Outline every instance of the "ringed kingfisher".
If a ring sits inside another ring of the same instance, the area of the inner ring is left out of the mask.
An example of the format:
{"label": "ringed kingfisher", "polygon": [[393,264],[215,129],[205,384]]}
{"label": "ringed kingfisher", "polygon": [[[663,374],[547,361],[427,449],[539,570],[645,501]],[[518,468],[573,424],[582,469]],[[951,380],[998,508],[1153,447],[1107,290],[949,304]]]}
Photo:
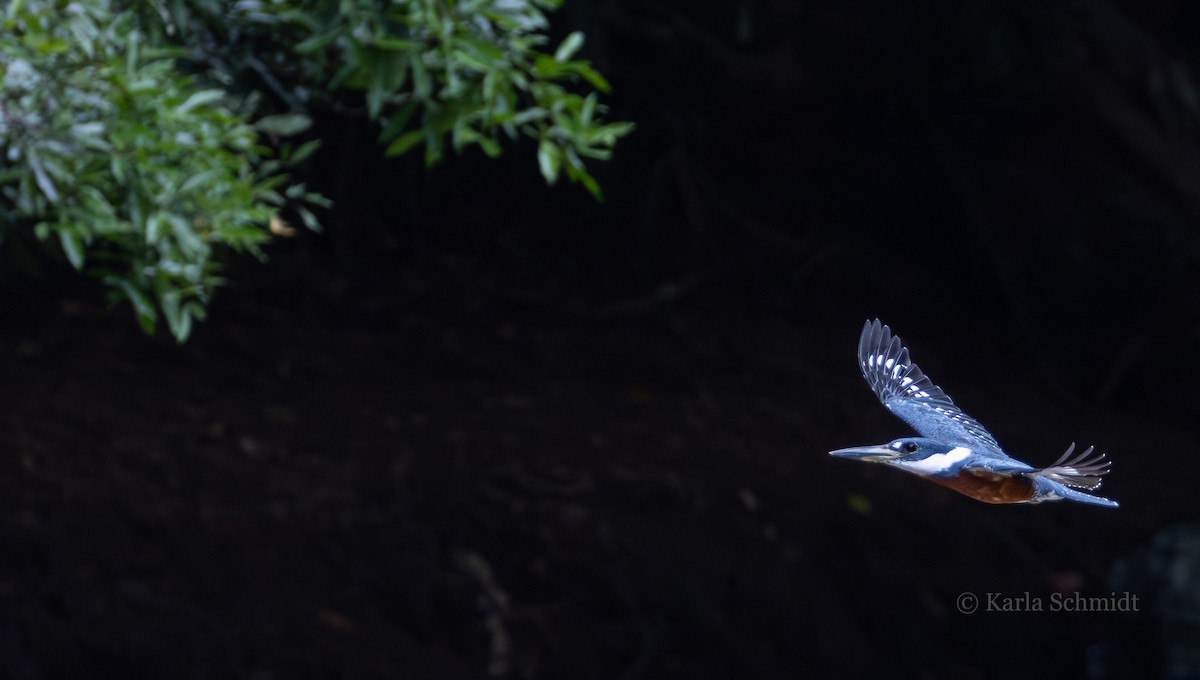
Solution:
{"label": "ringed kingfisher", "polygon": [[1073,457],[1074,443],[1050,466],[1038,469],[1008,456],[989,432],[977,421],[965,413],[911,361],[908,350],[890,328],[877,320],[865,322],[858,346],[858,360],[864,377],[885,407],[922,435],[896,439],[887,444],[831,450],[833,456],[883,464],[902,469],[986,503],[1038,503],[1063,499],[1108,507],[1119,507],[1115,501],[1083,492],[1097,489],[1110,466],[1103,454],[1092,456],[1093,446]]}

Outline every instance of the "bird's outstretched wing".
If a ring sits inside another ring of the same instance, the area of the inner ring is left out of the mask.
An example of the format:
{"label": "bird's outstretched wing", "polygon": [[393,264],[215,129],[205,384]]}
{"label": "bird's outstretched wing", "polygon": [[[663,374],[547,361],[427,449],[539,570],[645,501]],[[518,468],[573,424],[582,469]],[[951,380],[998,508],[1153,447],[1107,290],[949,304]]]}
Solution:
{"label": "bird's outstretched wing", "polygon": [[1009,460],[1013,460],[1003,453],[995,439],[982,425],[962,411],[941,388],[935,385],[910,358],[908,349],[904,347],[900,338],[892,334],[890,328],[877,320],[865,322],[859,344],[858,353],[862,373],[884,406],[923,436],[944,442],[969,447],[978,454]]}

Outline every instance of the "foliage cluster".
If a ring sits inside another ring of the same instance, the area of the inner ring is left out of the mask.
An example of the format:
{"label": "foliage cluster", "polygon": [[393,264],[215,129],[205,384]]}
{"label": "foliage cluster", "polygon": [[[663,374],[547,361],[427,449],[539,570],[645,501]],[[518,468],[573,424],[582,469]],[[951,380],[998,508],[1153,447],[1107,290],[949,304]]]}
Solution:
{"label": "foliage cluster", "polygon": [[175,337],[183,341],[221,283],[214,248],[259,253],[275,213],[285,206],[311,228],[319,226],[311,208],[326,203],[294,179],[297,166],[312,154],[320,140],[303,141],[314,114],[333,108],[379,123],[383,153],[394,156],[423,145],[427,164],[441,161],[447,149],[478,148],[490,157],[500,155],[503,141],[525,136],[537,140],[539,168],[549,183],[564,175],[601,195],[583,159],[605,159],[631,125],[603,121],[597,95],[609,86],[587,63],[574,58],[584,39],[577,32],[548,52],[546,13],[562,0],[318,0],[301,4],[271,0],[153,0],[144,4],[111,0],[23,0],[9,3],[0,13],[7,39],[0,46],[0,243],[30,234],[130,302],[147,332],[163,319]]}

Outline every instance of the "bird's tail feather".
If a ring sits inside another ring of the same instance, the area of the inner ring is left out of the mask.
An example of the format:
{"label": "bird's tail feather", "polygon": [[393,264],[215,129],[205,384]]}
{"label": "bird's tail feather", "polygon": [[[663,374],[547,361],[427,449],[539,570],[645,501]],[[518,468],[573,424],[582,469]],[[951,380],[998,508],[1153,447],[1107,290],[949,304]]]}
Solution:
{"label": "bird's tail feather", "polygon": [[1111,462],[1106,460],[1104,453],[1091,457],[1094,447],[1089,447],[1077,456],[1072,458],[1076,445],[1072,443],[1058,460],[1050,466],[1031,473],[1032,476],[1042,477],[1075,488],[1093,490],[1100,486],[1103,476],[1109,472]]}
{"label": "bird's tail feather", "polygon": [[1120,504],[1110,499],[1081,492],[1059,483],[1043,477],[1034,478],[1035,488],[1035,495],[1032,502],[1036,503],[1061,499],[1099,506],[1117,508]]}

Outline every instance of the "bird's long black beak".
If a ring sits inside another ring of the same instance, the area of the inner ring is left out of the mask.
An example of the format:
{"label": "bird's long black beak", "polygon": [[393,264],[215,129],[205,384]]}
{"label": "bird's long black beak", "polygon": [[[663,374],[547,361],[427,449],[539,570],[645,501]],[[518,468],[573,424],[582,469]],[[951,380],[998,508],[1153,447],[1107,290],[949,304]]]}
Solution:
{"label": "bird's long black beak", "polygon": [[871,462],[879,462],[897,457],[897,454],[894,450],[890,449],[883,445],[876,445],[874,446],[867,446],[846,448],[830,451],[830,455],[843,458]]}

